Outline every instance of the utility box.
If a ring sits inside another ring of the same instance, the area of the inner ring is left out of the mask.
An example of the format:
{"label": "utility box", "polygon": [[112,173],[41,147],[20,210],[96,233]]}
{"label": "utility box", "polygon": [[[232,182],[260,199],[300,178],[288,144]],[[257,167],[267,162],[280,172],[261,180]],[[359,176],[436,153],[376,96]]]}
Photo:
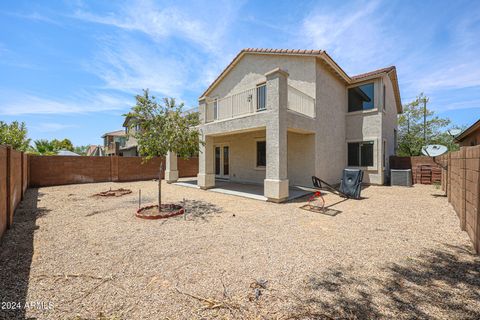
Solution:
{"label": "utility box", "polygon": [[402,186],[411,187],[412,185],[412,170],[410,169],[391,169],[390,176],[391,186]]}

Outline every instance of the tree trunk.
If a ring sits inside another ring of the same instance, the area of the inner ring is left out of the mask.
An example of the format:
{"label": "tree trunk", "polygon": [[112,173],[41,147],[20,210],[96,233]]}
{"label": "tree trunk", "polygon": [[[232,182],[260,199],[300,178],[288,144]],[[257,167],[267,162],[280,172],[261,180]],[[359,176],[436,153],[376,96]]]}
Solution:
{"label": "tree trunk", "polygon": [[161,184],[163,168],[163,158],[160,162],[159,178],[158,181],[158,207],[159,213],[161,210]]}

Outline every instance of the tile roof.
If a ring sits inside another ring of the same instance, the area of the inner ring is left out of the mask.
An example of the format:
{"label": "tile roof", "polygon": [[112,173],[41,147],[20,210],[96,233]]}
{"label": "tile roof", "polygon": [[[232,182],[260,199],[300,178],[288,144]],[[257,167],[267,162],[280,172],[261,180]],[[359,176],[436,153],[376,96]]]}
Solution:
{"label": "tile roof", "polygon": [[240,53],[244,52],[263,53],[269,53],[286,54],[290,54],[309,55],[318,55],[325,51],[321,50],[303,49],[279,49],[257,48],[246,48],[240,51]]}
{"label": "tile roof", "polygon": [[464,140],[466,138],[472,133],[475,131],[480,129],[480,119],[479,119],[472,125],[459,134],[455,137],[455,140],[460,141]]}
{"label": "tile roof", "polygon": [[357,80],[365,78],[372,76],[375,76],[383,73],[387,73],[395,69],[395,66],[390,66],[388,67],[387,67],[379,69],[365,73],[359,74],[351,77],[352,80]]}

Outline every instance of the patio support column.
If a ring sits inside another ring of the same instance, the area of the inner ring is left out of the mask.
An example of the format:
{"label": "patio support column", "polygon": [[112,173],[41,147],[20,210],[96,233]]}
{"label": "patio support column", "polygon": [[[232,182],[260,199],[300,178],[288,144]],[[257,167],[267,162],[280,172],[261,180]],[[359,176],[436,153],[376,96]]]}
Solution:
{"label": "patio support column", "polygon": [[199,161],[199,172],[197,176],[197,182],[198,186],[202,189],[207,189],[211,188],[215,186],[214,161],[213,137],[206,135],[202,134],[201,138],[205,144],[200,144]]}
{"label": "patio support column", "polygon": [[288,87],[288,73],[280,68],[277,68],[265,74],[267,81],[267,102],[266,100],[267,108],[271,113],[266,125],[266,178],[264,181],[264,195],[269,201],[276,202],[281,202],[286,200],[289,195],[289,183],[287,173],[287,119]]}
{"label": "patio support column", "polygon": [[172,152],[168,152],[166,158],[166,162],[165,179],[167,183],[172,183],[177,181],[179,176],[177,164],[177,157],[176,153]]}

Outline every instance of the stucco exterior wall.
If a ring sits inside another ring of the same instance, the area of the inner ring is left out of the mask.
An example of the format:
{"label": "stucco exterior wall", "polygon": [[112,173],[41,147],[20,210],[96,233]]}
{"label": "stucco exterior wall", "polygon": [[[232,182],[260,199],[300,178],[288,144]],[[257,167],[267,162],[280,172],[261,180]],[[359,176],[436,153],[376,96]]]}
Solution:
{"label": "stucco exterior wall", "polygon": [[[266,168],[256,168],[256,141],[266,141],[266,134],[265,130],[260,130],[256,131],[213,137],[213,146],[219,146],[228,145],[230,152],[230,160],[229,164],[230,176],[230,181],[263,184],[265,178]],[[293,132],[287,132],[287,138],[288,158],[287,162],[289,185],[311,185],[311,177],[315,172],[315,163],[311,160],[315,158],[315,134],[301,134]]]}
{"label": "stucco exterior wall", "polygon": [[[374,161],[373,166],[360,168],[364,171],[364,182],[375,184],[383,184],[383,174],[382,159],[383,155],[382,144],[382,132],[383,86],[380,79],[373,79],[350,86],[351,87],[364,84],[374,83],[374,109],[366,111],[346,112],[346,143],[344,144],[345,154],[347,151],[347,143],[351,142],[374,141]],[[346,154],[344,160],[345,167],[348,167],[348,159]],[[348,111],[348,96],[345,109]],[[349,93],[346,90],[346,96]]]}
{"label": "stucco exterior wall", "polygon": [[265,73],[266,73],[278,67],[289,73],[288,84],[315,98],[315,58],[303,56],[278,56],[263,54],[246,54],[237,64],[223,79],[208,96],[212,98],[216,97],[221,98],[242,91],[253,88],[259,83],[266,81]]}
{"label": "stucco exterior wall", "polygon": [[385,174],[388,178],[390,174],[390,167],[389,162],[390,156],[395,155],[396,146],[395,145],[395,131],[397,128],[398,120],[397,122],[398,117],[395,98],[393,88],[393,84],[388,76],[383,76],[382,81],[383,85],[385,85],[385,91],[386,95],[385,100],[385,108],[382,114],[382,136],[385,142],[386,148],[384,154],[386,159],[384,160],[385,166]]}
{"label": "stucco exterior wall", "polygon": [[317,61],[316,68],[317,85],[316,88],[316,104],[315,143],[316,147],[315,162],[315,175],[328,182],[333,183],[339,182],[342,171],[345,167],[346,152],[345,143],[346,122],[345,115],[347,108],[347,98],[345,86],[341,81],[325,68],[323,64]]}
{"label": "stucco exterior wall", "polygon": [[315,174],[315,134],[301,134],[292,132],[288,132],[287,136],[288,154],[288,159],[287,163],[288,169],[288,176],[289,184],[291,185],[312,186],[311,176]]}
{"label": "stucco exterior wall", "polygon": [[213,145],[223,145],[225,144],[229,146],[230,154],[229,170],[230,172],[230,181],[239,182],[246,182],[259,184],[263,184],[265,177],[265,168],[260,169],[256,167],[256,141],[261,140],[265,141],[266,134],[265,129],[251,132],[240,133],[229,135],[213,137]]}
{"label": "stucco exterior wall", "polygon": [[137,152],[136,148],[133,148],[125,150],[120,150],[120,153],[122,153],[123,157],[135,157],[137,156]]}

